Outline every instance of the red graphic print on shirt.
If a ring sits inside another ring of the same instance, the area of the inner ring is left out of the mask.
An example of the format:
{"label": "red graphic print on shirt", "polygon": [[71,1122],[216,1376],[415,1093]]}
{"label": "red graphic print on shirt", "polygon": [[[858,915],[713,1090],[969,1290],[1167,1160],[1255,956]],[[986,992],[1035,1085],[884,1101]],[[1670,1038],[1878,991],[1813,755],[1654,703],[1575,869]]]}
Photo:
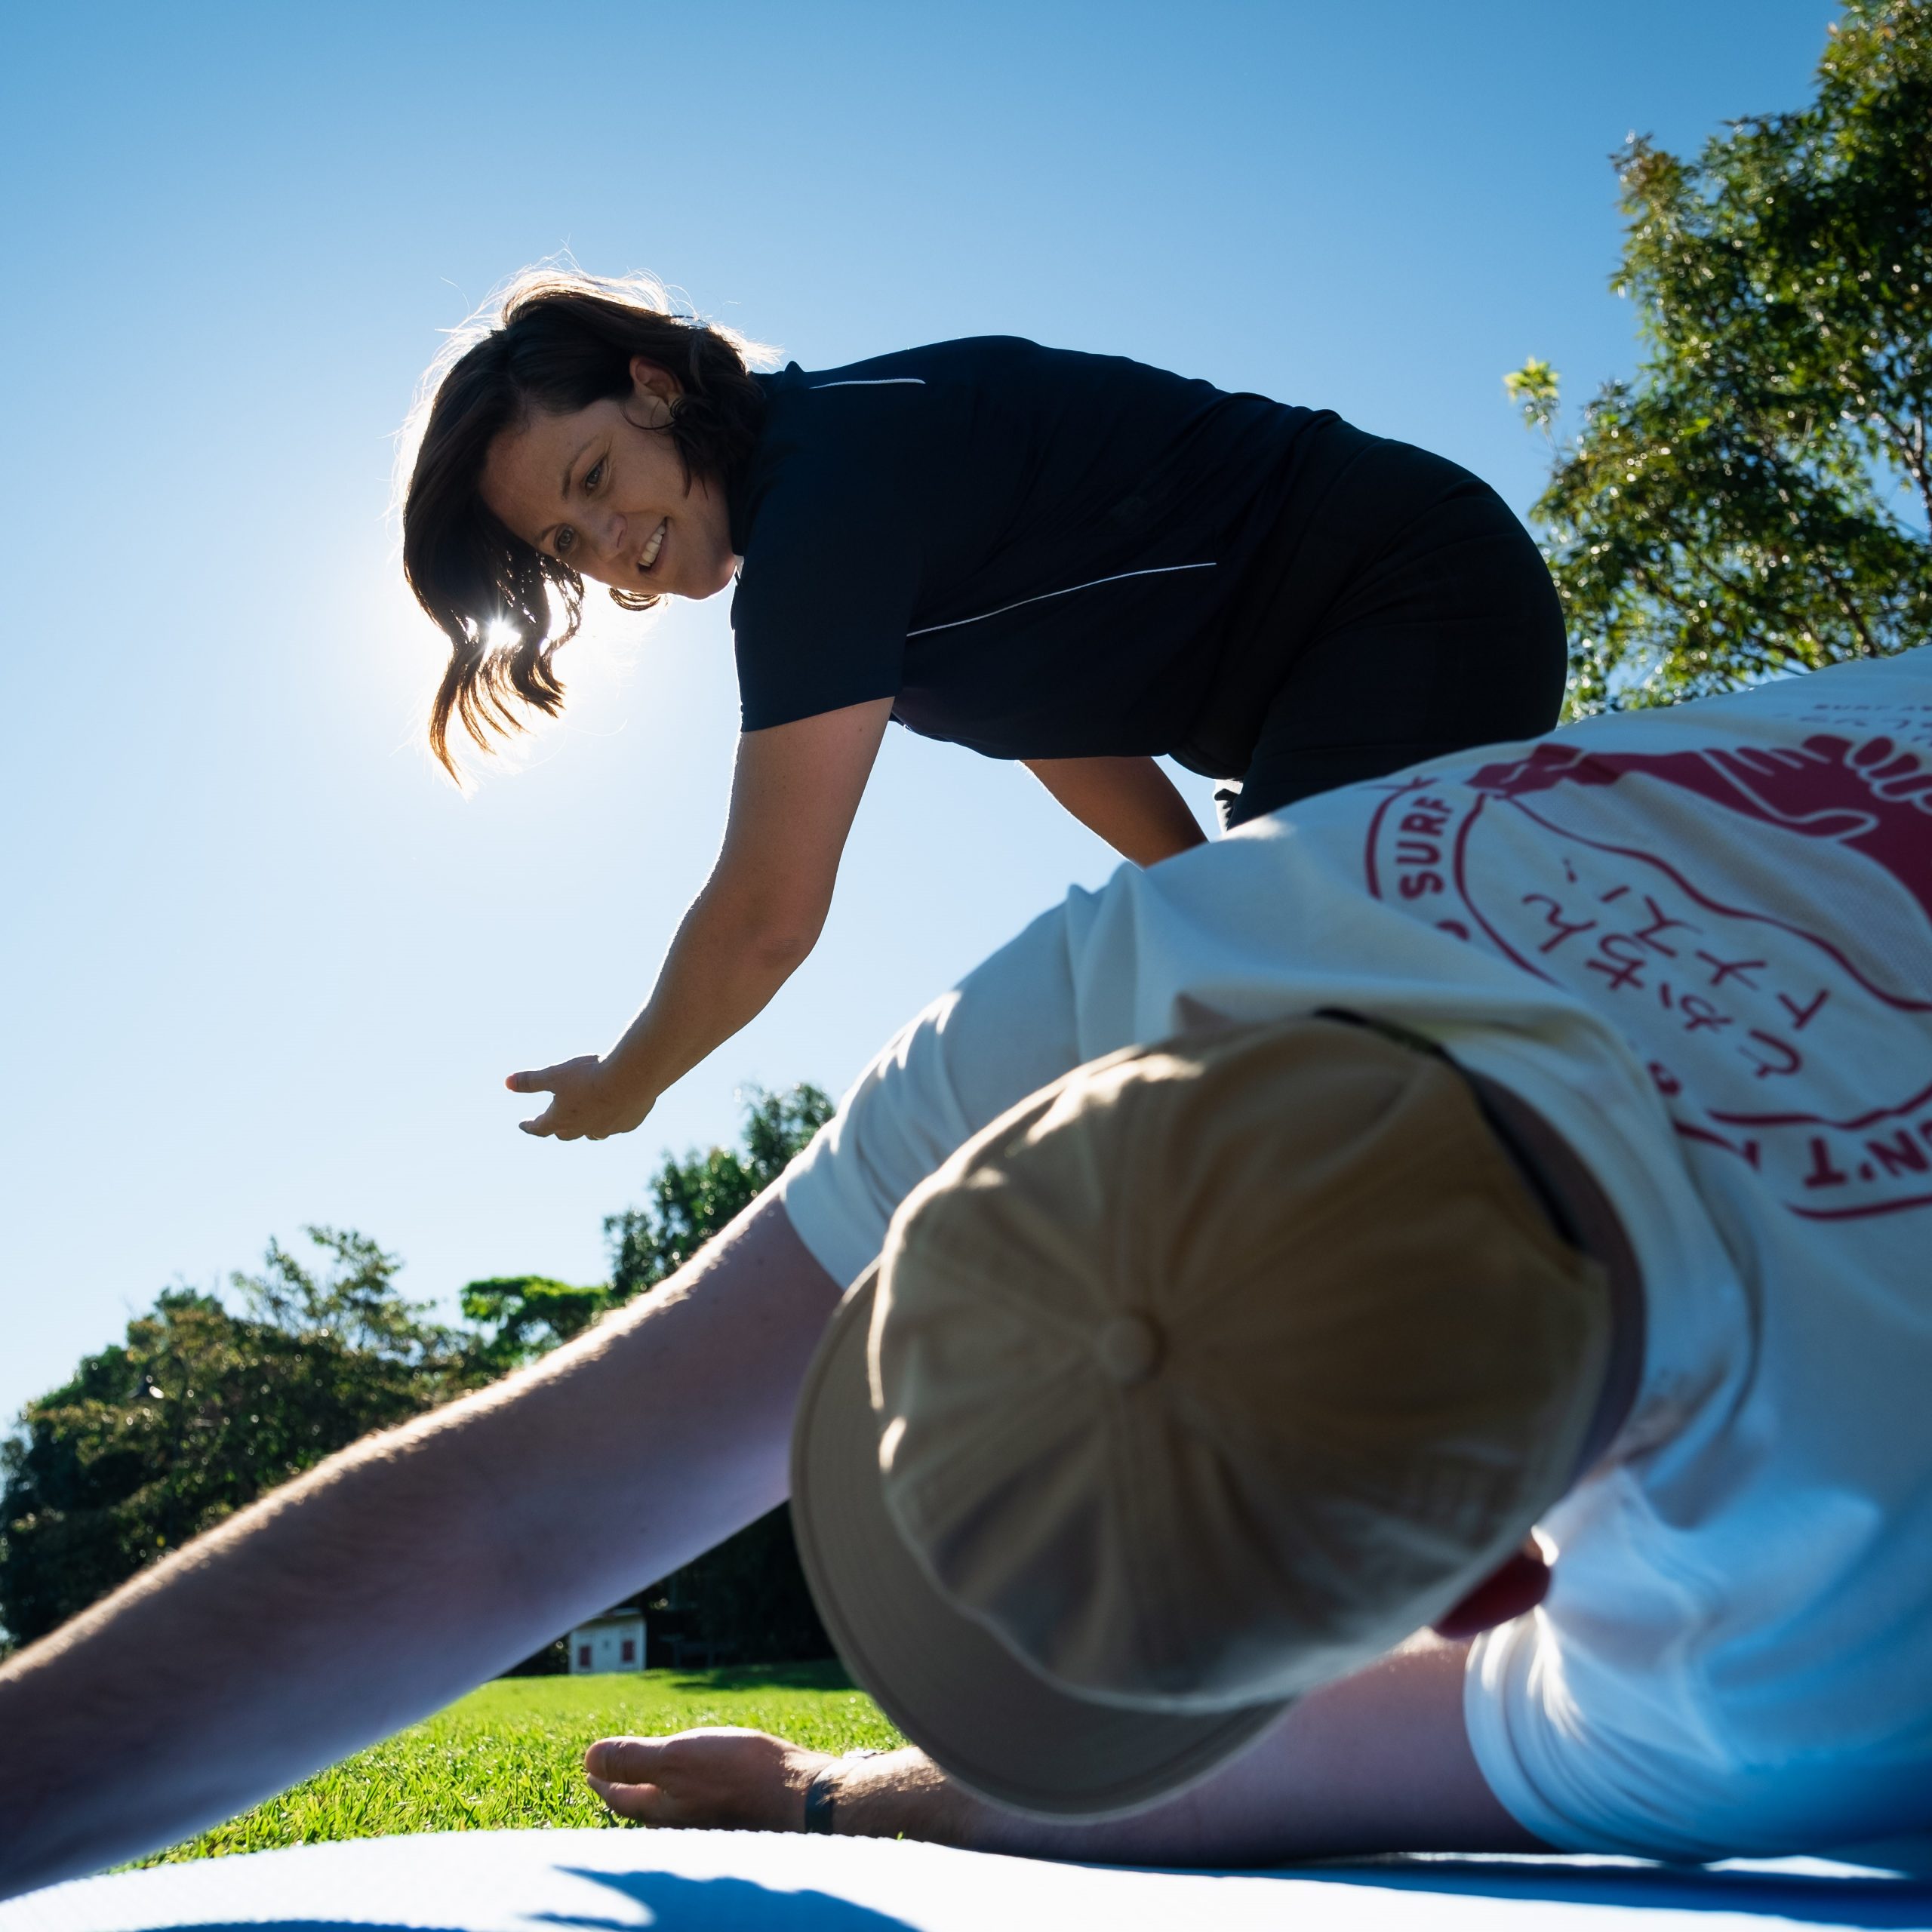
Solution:
{"label": "red graphic print on shirt", "polygon": [[1916,755],[1884,736],[1856,745],[1841,737],[1821,734],[1808,737],[1798,749],[1745,747],[1666,753],[1597,752],[1543,743],[1525,760],[1482,768],[1468,781],[1476,788],[1515,798],[1561,784],[1611,785],[1629,772],[1642,771],[1768,823],[1785,826],[1810,838],[1832,840],[1867,855],[1899,878],[1932,918],[1932,775]]}
{"label": "red graphic print on shirt", "polygon": [[1410,781],[1384,798],[1370,826],[1367,863],[1371,891],[1574,993],[1615,1024],[1646,1064],[1680,1134],[1712,1155],[1744,1161],[1798,1214],[1833,1220],[1932,1207],[1932,768],[1889,734],[1854,739],[1820,733],[1789,746],[1734,745],[1654,752],[1544,742],[1521,759]]}

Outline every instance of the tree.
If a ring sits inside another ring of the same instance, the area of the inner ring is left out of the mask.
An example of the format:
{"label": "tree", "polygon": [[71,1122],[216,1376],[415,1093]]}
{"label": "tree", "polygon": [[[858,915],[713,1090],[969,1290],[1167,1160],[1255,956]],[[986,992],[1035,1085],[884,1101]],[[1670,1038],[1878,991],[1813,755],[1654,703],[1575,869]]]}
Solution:
{"label": "tree", "polygon": [[[604,1224],[612,1260],[611,1296],[620,1302],[648,1291],[672,1272],[768,1186],[834,1111],[827,1095],[803,1083],[781,1094],[756,1093],[749,1105],[740,1150],[688,1151],[681,1161],[667,1155],[651,1183],[649,1205],[609,1217]],[[674,1626],[679,1638],[716,1654],[767,1661],[827,1656],[832,1653],[798,1561],[787,1506],[782,1505],[643,1594],[660,1629]]]}
{"label": "tree", "polygon": [[705,1154],[689,1149],[681,1161],[667,1155],[651,1185],[651,1204],[606,1217],[604,1226],[612,1262],[611,1294],[620,1302],[667,1278],[774,1180],[835,1111],[829,1097],[815,1086],[801,1083],[783,1094],[755,1091],[748,1108],[740,1152],[715,1147]]}
{"label": "tree", "polygon": [[183,1288],[163,1292],[152,1309],[129,1323],[124,1342],[84,1359],[69,1383],[27,1406],[19,1431],[0,1448],[0,1618],[15,1641],[26,1641],[55,1627],[146,1565],[272,1487],[372,1430],[390,1426],[490,1377],[469,1340],[426,1319],[427,1306],[406,1301],[394,1286],[399,1261],[361,1234],[317,1226],[304,1231],[328,1259],[318,1271],[271,1241],[261,1274],[231,1278],[239,1313],[214,1295]]}
{"label": "tree", "polygon": [[[170,1290],[128,1325],[123,1342],[84,1359],[69,1383],[29,1405],[0,1455],[0,1620],[17,1642],[43,1635],[162,1555],[338,1449],[531,1361],[664,1278],[767,1186],[832,1111],[824,1094],[802,1084],[785,1094],[754,1096],[740,1148],[666,1158],[651,1183],[651,1204],[607,1220],[614,1269],[611,1283],[580,1287],[536,1275],[479,1279],[463,1290],[463,1330],[430,1321],[429,1305],[405,1300],[395,1285],[401,1262],[364,1235],[317,1226],[304,1230],[328,1263],[318,1270],[272,1241],[260,1274],[231,1277],[231,1301],[187,1288]],[[781,1508],[654,1588],[652,1599],[694,1642],[743,1657],[777,1659],[829,1652],[797,1563],[786,1511]]]}
{"label": "tree", "polygon": [[740,1149],[688,1150],[681,1159],[667,1155],[651,1182],[649,1204],[606,1217],[603,1226],[613,1266],[610,1283],[580,1287],[537,1275],[493,1278],[469,1282],[460,1293],[461,1312],[484,1331],[473,1345],[476,1360],[497,1374],[506,1373],[582,1332],[605,1313],[667,1278],[771,1184],[834,1110],[828,1097],[811,1084],[801,1084],[781,1094],[755,1091],[748,1107]]}
{"label": "tree", "polygon": [[[1819,67],[1817,100],[1800,111],[1736,122],[1688,162],[1635,137],[1615,157],[1629,227],[1614,289],[1637,302],[1645,354],[1635,382],[1608,383],[1588,407],[1574,442],[1557,448],[1551,481],[1534,509],[1571,632],[1571,710],[1669,701],[1745,684],[1770,673],[1899,651],[1932,631],[1932,0],[1848,0]],[[1556,372],[1534,360],[1506,381],[1532,426],[1549,428],[1558,404]]]}
{"label": "tree", "polygon": [[470,1282],[462,1290],[459,1303],[464,1317],[483,1331],[472,1345],[472,1358],[488,1380],[509,1372],[586,1330],[617,1302],[608,1285],[574,1286],[541,1275],[489,1278]]}

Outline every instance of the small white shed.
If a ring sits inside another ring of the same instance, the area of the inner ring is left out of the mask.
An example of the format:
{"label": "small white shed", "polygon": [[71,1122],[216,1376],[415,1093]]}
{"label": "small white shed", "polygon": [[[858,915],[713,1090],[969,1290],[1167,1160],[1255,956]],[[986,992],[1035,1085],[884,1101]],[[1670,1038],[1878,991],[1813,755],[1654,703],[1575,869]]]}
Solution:
{"label": "small white shed", "polygon": [[644,1614],[633,1604],[617,1607],[571,1629],[568,1637],[570,1674],[578,1675],[640,1671],[644,1668],[645,1625]]}

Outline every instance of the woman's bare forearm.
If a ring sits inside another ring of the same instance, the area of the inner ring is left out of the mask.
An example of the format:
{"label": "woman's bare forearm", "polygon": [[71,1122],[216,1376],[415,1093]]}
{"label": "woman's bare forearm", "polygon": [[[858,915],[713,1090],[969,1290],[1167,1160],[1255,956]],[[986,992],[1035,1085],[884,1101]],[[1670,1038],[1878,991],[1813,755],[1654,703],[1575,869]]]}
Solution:
{"label": "woman's bare forearm", "polygon": [[341,1454],[159,1564],[0,1669],[0,1897],[152,1849],[222,1818],[438,1707],[597,1610],[682,1563],[783,1497],[788,1429],[798,1383],[837,1292],[771,1198],[754,1207],[664,1288],[509,1382]]}
{"label": "woman's bare forearm", "polygon": [[885,697],[741,736],[725,837],[711,878],[681,921],[648,1001],[611,1052],[510,1075],[512,1091],[551,1094],[549,1106],[521,1127],[532,1135],[599,1139],[636,1128],[663,1091],[758,1014],[811,950],[830,907],[841,854],[891,709],[892,699]]}
{"label": "woman's bare forearm", "polygon": [[648,1001],[606,1058],[625,1085],[651,1101],[758,1016],[811,950],[825,912],[821,906],[816,918],[776,921],[727,880],[706,887],[681,921]]}
{"label": "woman's bare forearm", "polygon": [[624,1090],[648,1103],[758,1014],[814,946],[830,906],[841,855],[891,710],[890,698],[868,701],[741,737],[724,841],[712,877],[681,923],[650,998],[606,1061]]}
{"label": "woman's bare forearm", "polygon": [[515,1092],[547,1092],[554,1097],[543,1114],[522,1124],[525,1131],[565,1139],[600,1138],[632,1131],[647,1117],[663,1092],[758,1014],[811,948],[824,909],[789,922],[774,918],[722,866],[681,921],[649,1001],[611,1051],[511,1075],[506,1083]]}
{"label": "woman's bare forearm", "polygon": [[1153,758],[1146,757],[1095,757],[1026,761],[1029,769],[1065,808],[1125,857],[1138,864],[1149,866],[1205,842],[1205,836],[1186,802]]}

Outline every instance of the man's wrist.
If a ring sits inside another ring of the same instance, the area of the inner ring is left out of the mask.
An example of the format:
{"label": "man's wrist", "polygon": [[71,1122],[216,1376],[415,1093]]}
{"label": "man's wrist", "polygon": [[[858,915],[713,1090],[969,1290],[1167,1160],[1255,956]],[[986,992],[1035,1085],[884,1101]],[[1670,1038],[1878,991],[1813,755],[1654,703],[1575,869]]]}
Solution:
{"label": "man's wrist", "polygon": [[826,1822],[807,1827],[844,1835],[912,1838],[963,1846],[971,1844],[974,1819],[986,1808],[951,1784],[930,1760],[916,1749],[908,1749],[888,1753],[867,1753],[831,1761],[811,1780],[826,1794],[814,1801],[809,1786],[807,1795]]}
{"label": "man's wrist", "polygon": [[881,1755],[875,1749],[861,1749],[825,1761],[808,1782],[803,1792],[802,1829],[808,1834],[832,1835],[838,1829],[836,1820],[839,1779],[843,1767],[855,1761],[870,1759]]}

